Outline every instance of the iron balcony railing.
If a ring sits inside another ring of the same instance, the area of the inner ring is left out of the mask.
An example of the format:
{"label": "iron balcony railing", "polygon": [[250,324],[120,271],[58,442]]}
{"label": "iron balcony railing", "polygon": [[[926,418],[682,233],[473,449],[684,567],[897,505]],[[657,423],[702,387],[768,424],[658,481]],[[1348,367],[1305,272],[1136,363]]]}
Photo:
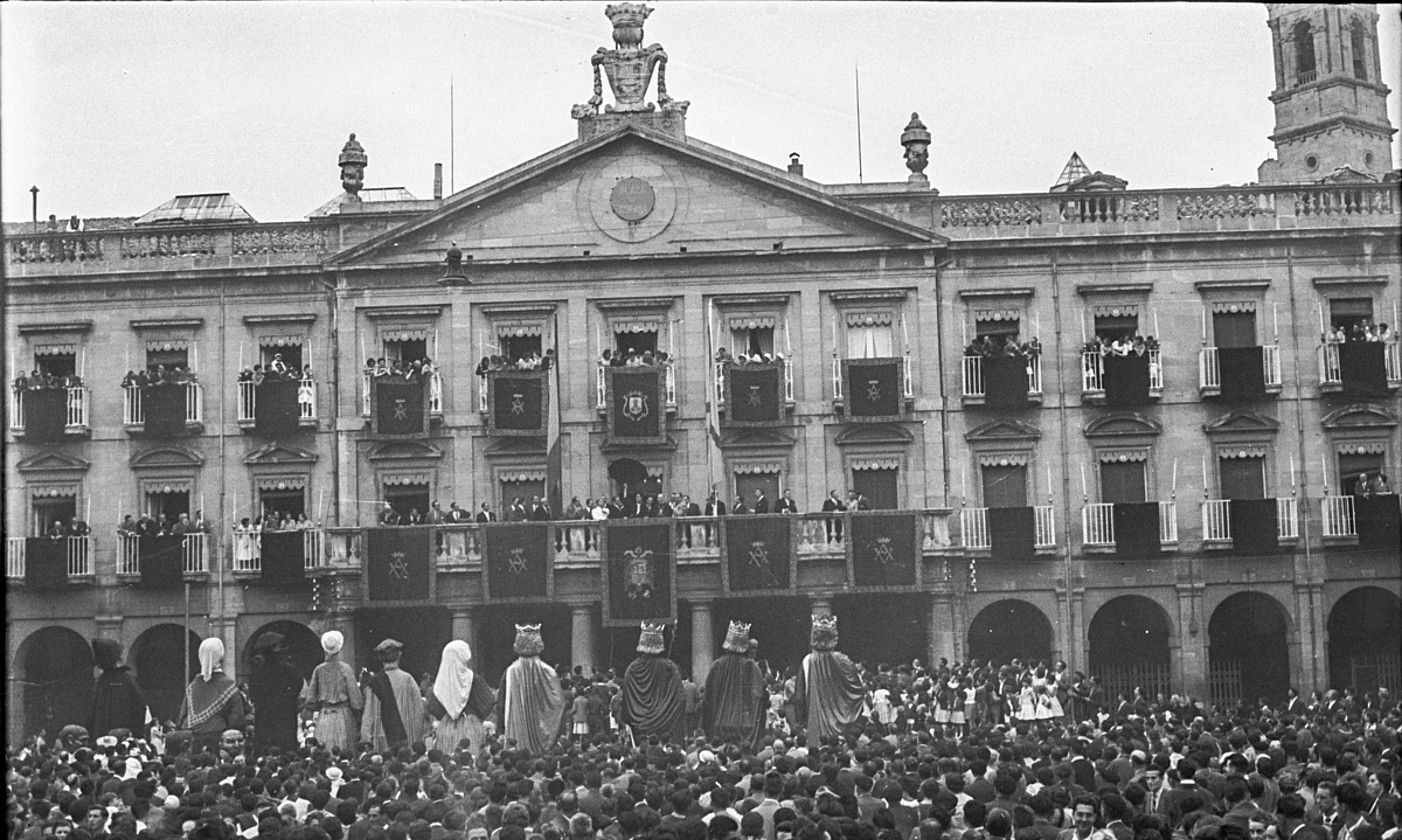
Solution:
{"label": "iron balcony railing", "polygon": [[[1342,368],[1338,344],[1321,344],[1317,350],[1321,386],[1342,388]],[[1387,381],[1390,387],[1396,388],[1402,385],[1402,356],[1399,352],[1399,345],[1395,342],[1386,342],[1384,346],[1384,357]]]}
{"label": "iron balcony railing", "polygon": [[[1083,543],[1087,548],[1113,547],[1116,542],[1113,519],[1113,503],[1090,503],[1082,509]],[[1159,541],[1162,546],[1176,545],[1178,541],[1178,533],[1175,501],[1159,501]]]}
{"label": "iron balcony railing", "polygon": [[[129,427],[140,427],[145,425],[145,416],[142,398],[142,385],[129,385],[124,388],[124,408],[123,423]],[[202,404],[202,386],[198,383],[185,383],[186,394],[185,423],[203,423]],[[161,387],[182,387],[173,385]]]}
{"label": "iron balcony railing", "polygon": [[[727,395],[726,370],[734,363],[723,361],[713,363],[713,379],[716,404],[723,407],[726,403]],[[792,405],[794,401],[794,377],[792,360],[788,359],[779,360],[782,373],[782,380],[783,398],[786,404]]]}
{"label": "iron balcony railing", "polygon": [[[256,421],[257,403],[257,385],[251,381],[237,382],[239,390],[238,411],[237,422],[241,425],[251,425]],[[317,416],[317,392],[315,380],[308,378],[300,379],[298,397],[300,422],[304,424],[315,423]]]}
{"label": "iron balcony railing", "polygon": [[[258,573],[262,572],[261,541],[259,532],[236,532],[233,535],[231,566],[233,573]],[[325,531],[321,528],[309,528],[300,530],[303,536],[304,570],[312,570],[325,567]]]}
{"label": "iron balcony railing", "polygon": [[[184,535],[182,549],[182,570],[184,575],[196,575],[210,572],[209,558],[215,544],[212,534],[197,533]],[[141,575],[140,536],[126,534],[119,536],[119,546],[117,572],[119,576],[137,576]]]}
{"label": "iron balcony railing", "polygon": [[[834,355],[832,362],[833,402],[840,405],[845,403],[846,394],[843,379],[843,359]],[[902,387],[904,399],[911,401],[914,397],[914,380],[912,360],[910,353],[906,352],[902,357]]]}
{"label": "iron balcony railing", "polygon": [[[989,528],[986,507],[962,508],[960,512],[962,543],[966,549],[986,550],[991,548],[991,533]],[[1035,546],[1039,551],[1054,550],[1056,545],[1056,538],[1054,509],[1052,505],[1033,506],[1035,527]]]}
{"label": "iron balcony railing", "polygon": [[[1205,347],[1200,350],[1199,365],[1199,388],[1205,394],[1220,393],[1221,381],[1218,347]],[[1262,363],[1265,385],[1268,391],[1280,391],[1282,384],[1281,363],[1278,345],[1263,345]]]}
{"label": "iron balcony railing", "polygon": [[[1102,354],[1097,351],[1084,351],[1081,356],[1082,388],[1083,394],[1087,396],[1103,395],[1104,390],[1103,377],[1104,364]],[[1149,389],[1151,397],[1161,397],[1163,388],[1163,374],[1161,360],[1161,351],[1157,349],[1147,350],[1149,361]]]}
{"label": "iron balcony railing", "polygon": [[[664,364],[664,407],[669,411],[676,411],[677,405],[676,364]],[[603,412],[608,408],[607,395],[607,370],[610,365],[598,364],[596,368],[596,409]]]}
{"label": "iron balcony railing", "polygon": [[[66,406],[65,433],[83,432],[89,430],[88,389],[84,386],[71,386],[66,388]],[[26,389],[16,389],[12,391],[14,398],[14,409],[10,418],[10,431],[15,434],[23,434],[26,426],[25,401]]]}
{"label": "iron balcony railing", "polygon": [[[983,356],[966,356],[962,359],[962,394],[965,399],[982,399],[986,392],[983,370]],[[1040,398],[1042,391],[1041,355],[1036,355],[1027,361],[1028,395],[1032,398]]]}
{"label": "iron balcony railing", "polygon": [[[1203,542],[1229,543],[1232,539],[1230,520],[1230,510],[1231,500],[1207,500],[1202,503]],[[1297,539],[1299,535],[1298,504],[1296,498],[1276,498],[1278,539],[1283,541]]]}
{"label": "iron balcony railing", "polygon": [[[429,376],[427,381],[428,391],[428,403],[430,415],[441,416],[443,412],[443,399],[442,376],[441,371],[435,370]],[[367,418],[371,416],[372,408],[371,373],[367,371],[362,371],[362,416]]]}
{"label": "iron balcony railing", "polygon": [[[95,549],[95,538],[91,536],[71,536],[58,538],[65,542],[66,572],[69,578],[93,576],[93,556]],[[25,577],[27,568],[27,539],[23,537],[6,537],[6,578],[21,580]]]}

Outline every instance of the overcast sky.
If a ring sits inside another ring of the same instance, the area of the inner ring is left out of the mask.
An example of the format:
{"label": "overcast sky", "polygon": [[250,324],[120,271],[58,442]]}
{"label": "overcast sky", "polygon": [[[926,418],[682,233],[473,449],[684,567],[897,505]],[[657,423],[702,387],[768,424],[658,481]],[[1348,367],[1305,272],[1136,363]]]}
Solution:
{"label": "overcast sky", "polygon": [[[450,164],[450,126],[456,125],[456,187],[460,189],[575,138],[570,109],[593,92],[589,60],[596,46],[612,46],[603,3],[0,3],[0,146],[4,220],[30,219],[30,185],[40,186],[39,216],[137,216],[179,193],[229,192],[259,221],[299,220],[340,191],[336,154],[353,131],[370,155],[366,186],[403,186],[421,198],[431,198],[433,163]],[[1273,70],[1264,4],[1148,4],[722,3],[661,1],[647,23],[645,43],[661,43],[669,53],[668,86],[673,98],[689,100],[688,134],[777,166],[798,150],[810,177],[826,183],[858,181],[855,68],[859,67],[864,181],[905,180],[899,133],[916,110],[934,135],[927,175],[944,194],[1046,191],[1074,149],[1094,168],[1128,179],[1131,188],[1207,186],[1253,181],[1258,164],[1271,153]],[[1398,6],[1379,5],[1384,82],[1400,89]],[[1388,99],[1392,123],[1400,121],[1397,93]],[[456,89],[455,121],[449,118],[450,78]]]}

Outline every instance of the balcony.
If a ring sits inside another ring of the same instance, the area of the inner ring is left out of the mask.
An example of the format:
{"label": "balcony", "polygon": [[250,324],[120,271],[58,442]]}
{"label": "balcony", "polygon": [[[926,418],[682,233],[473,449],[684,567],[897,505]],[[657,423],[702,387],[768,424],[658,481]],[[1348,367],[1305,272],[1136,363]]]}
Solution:
{"label": "balcony", "polygon": [[[844,361],[852,361],[834,357],[832,363],[833,398],[834,406],[839,408],[845,405],[848,398],[844,381]],[[912,360],[907,352],[902,357],[901,383],[902,395],[905,401],[912,401],[914,397]]]}
{"label": "balcony", "polygon": [[[241,381],[237,383],[239,391],[237,423],[242,430],[255,428],[257,415],[257,385],[251,381]],[[317,389],[314,379],[301,379],[299,383],[298,405],[299,409],[299,425],[304,426],[315,426],[317,421]],[[303,399],[304,393],[310,399]]]}
{"label": "balcony", "polygon": [[[1116,545],[1113,511],[1114,503],[1092,503],[1085,506],[1082,511],[1083,541],[1084,547],[1088,549],[1113,549]],[[1159,501],[1159,542],[1161,547],[1166,549],[1177,545],[1178,537],[1176,501]]]}
{"label": "balcony", "polygon": [[[217,545],[212,535],[204,533],[184,534],[182,549],[182,573],[187,577],[207,574],[210,570],[210,555]],[[141,555],[140,551],[141,537],[136,535],[119,535],[119,544],[117,572],[119,577],[139,577],[141,573]]]}
{"label": "balcony", "polygon": [[[723,411],[726,405],[727,383],[726,375],[728,368],[735,363],[727,361],[713,363],[714,398],[717,406]],[[787,407],[791,407],[795,404],[793,362],[789,359],[784,359],[778,362],[781,367],[782,397]]]}
{"label": "balcony", "polygon": [[[66,559],[66,574],[70,581],[75,578],[90,578],[93,574],[93,556],[96,538],[91,536],[73,536],[60,538],[65,543],[64,552]],[[27,539],[23,537],[6,537],[6,578],[14,582],[22,582],[26,576],[27,566]]]}
{"label": "balcony", "polygon": [[[675,413],[677,409],[677,397],[675,364],[664,364],[664,403],[667,413]],[[608,408],[607,383],[607,371],[608,365],[598,364],[596,368],[596,407],[598,411],[605,412]]]}
{"label": "balcony", "polygon": [[[964,403],[970,405],[984,405],[986,394],[986,384],[984,374],[984,356],[966,356],[962,356],[962,395]],[[1027,361],[1027,398],[1029,402],[1038,403],[1042,401],[1042,387],[1041,356],[1038,355]]]}
{"label": "balcony", "polygon": [[[1346,377],[1340,344],[1322,344],[1317,349],[1319,372],[1320,391],[1324,393],[1341,393],[1346,391],[1357,393],[1358,389],[1354,386],[1359,377],[1351,370]],[[1387,390],[1392,393],[1402,388],[1402,356],[1397,342],[1380,343],[1383,349],[1383,364]]]}
{"label": "balcony", "polygon": [[[987,508],[983,507],[965,508],[960,511],[960,519],[963,547],[972,550],[987,550],[991,548],[992,542],[988,521]],[[1035,546],[1038,552],[1047,552],[1054,551],[1056,547],[1055,521],[1053,505],[1033,506],[1035,526]]]}
{"label": "balcony", "polygon": [[[253,533],[246,552],[241,550],[236,536],[231,568],[236,577],[261,575],[263,570],[259,534]],[[311,528],[303,531],[304,570],[308,572],[325,567],[325,532],[320,528]]]}
{"label": "balcony", "polygon": [[[428,407],[430,415],[435,418],[441,418],[443,411],[443,399],[442,376],[441,371],[436,370],[431,373],[427,382],[428,388]],[[372,412],[371,376],[369,371],[362,371],[362,416],[370,419]]]}
{"label": "balcony", "polygon": [[[1101,353],[1094,351],[1085,351],[1081,355],[1082,391],[1083,399],[1089,403],[1105,399],[1104,374],[1104,359]],[[1163,370],[1161,362],[1161,350],[1152,349],[1147,351],[1149,359],[1149,396],[1152,400],[1161,398],[1163,389]]]}
{"label": "balcony", "polygon": [[[1206,547],[1224,547],[1236,545],[1238,539],[1233,535],[1231,506],[1233,500],[1207,500],[1202,503],[1202,526],[1203,540]],[[1298,504],[1296,498],[1275,498],[1277,528],[1276,541],[1280,543],[1297,540],[1299,536]]]}
{"label": "balcony", "polygon": [[[1219,347],[1205,347],[1200,350],[1199,365],[1199,386],[1201,395],[1205,397],[1222,395],[1222,376],[1219,361]],[[1264,386],[1267,394],[1277,394],[1281,391],[1282,379],[1279,345],[1265,345],[1261,347]]]}
{"label": "balcony", "polygon": [[[83,386],[66,387],[66,405],[64,431],[64,435],[86,435],[90,430],[88,407],[89,406],[88,389]],[[14,399],[13,408],[10,419],[10,430],[13,436],[21,438],[25,435],[27,420],[25,409],[25,396],[28,390],[12,390]]]}
{"label": "balcony", "polygon": [[1358,533],[1354,501],[1354,496],[1328,496],[1321,499],[1322,513],[1322,534],[1324,538],[1356,538]]}
{"label": "balcony", "polygon": [[[124,388],[124,405],[123,422],[128,432],[140,432],[144,430],[146,419],[143,404],[142,386],[130,385]],[[186,426],[203,424],[202,403],[202,384],[192,382],[181,386],[172,385],[167,387],[184,387],[186,394],[184,419]]]}

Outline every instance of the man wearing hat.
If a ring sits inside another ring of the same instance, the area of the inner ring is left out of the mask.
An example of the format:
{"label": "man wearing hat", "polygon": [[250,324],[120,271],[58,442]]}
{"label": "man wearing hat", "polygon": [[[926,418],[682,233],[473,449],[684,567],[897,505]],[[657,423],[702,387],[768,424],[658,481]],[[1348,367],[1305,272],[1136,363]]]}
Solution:
{"label": "man wearing hat", "polygon": [[557,740],[565,701],[558,677],[554,669],[538,659],[544,647],[539,625],[516,625],[516,637],[513,647],[519,658],[509,666],[503,676],[497,702],[497,712],[505,739],[515,741],[518,747],[538,755],[544,753]]}
{"label": "man wearing hat", "polygon": [[393,639],[385,639],[374,649],[382,661],[382,670],[370,678],[361,727],[361,742],[369,744],[372,749],[378,752],[405,746],[424,738],[425,716],[422,696],[414,679],[398,667],[404,645]]}
{"label": "man wearing hat", "polygon": [[304,681],[287,659],[287,647],[283,636],[275,632],[265,632],[255,640],[250,681],[250,699],[255,710],[253,747],[260,752],[271,746],[276,746],[285,751],[295,750],[298,745],[297,730],[299,697],[303,688]]}
{"label": "man wearing hat", "polygon": [[120,642],[110,639],[96,638],[91,641],[94,661],[101,671],[95,683],[93,710],[89,729],[100,737],[116,729],[124,728],[136,733],[144,732],[147,715],[147,706],[144,694],[134,678],[129,667],[121,663],[123,648]]}
{"label": "man wearing hat", "polygon": [[703,705],[703,724],[706,734],[712,739],[752,747],[764,718],[764,708],[767,702],[763,678],[758,665],[749,655],[749,624],[731,621],[723,645],[724,653],[712,666],[707,676]]}
{"label": "man wearing hat", "polygon": [[810,642],[813,651],[805,657],[796,678],[794,704],[798,719],[805,726],[807,743],[810,748],[817,748],[824,738],[840,734],[858,719],[865,692],[857,667],[847,656],[835,650],[838,639],[836,616],[813,615]]}
{"label": "man wearing hat", "polygon": [[642,743],[649,736],[656,736],[668,743],[681,744],[684,737],[686,701],[678,666],[663,655],[665,648],[665,623],[642,622],[637,650],[640,655],[629,664],[622,677],[621,722],[632,727],[636,741]]}

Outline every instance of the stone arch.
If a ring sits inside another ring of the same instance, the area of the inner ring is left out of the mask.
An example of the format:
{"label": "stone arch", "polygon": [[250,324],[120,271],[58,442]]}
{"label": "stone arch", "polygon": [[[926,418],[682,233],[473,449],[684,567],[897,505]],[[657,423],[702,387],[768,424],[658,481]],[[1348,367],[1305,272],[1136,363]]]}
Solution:
{"label": "stone arch", "polygon": [[1402,665],[1399,661],[1399,652],[1402,648],[1402,601],[1396,593],[1374,586],[1353,588],[1337,600],[1329,613],[1327,629],[1327,650],[1330,686],[1337,689],[1353,686],[1360,694],[1375,692],[1380,685],[1394,692],[1402,690]]}
{"label": "stone arch", "polygon": [[1052,624],[1044,612],[1032,603],[1019,599],[1004,599],[993,603],[980,610],[970,623],[967,635],[967,658],[1005,662],[1018,658],[1024,660],[1052,660],[1055,642]]}
{"label": "stone arch", "polygon": [[1169,614],[1157,601],[1142,595],[1122,595],[1111,599],[1097,609],[1091,619],[1087,632],[1087,672],[1097,675],[1103,682],[1107,698],[1112,702],[1121,693],[1130,697],[1135,686],[1142,687],[1150,701],[1160,692],[1166,697],[1171,693],[1173,625]]}
{"label": "stone arch", "polygon": [[244,644],[241,659],[241,672],[251,673],[252,658],[256,643],[263,634],[274,631],[284,636],[284,643],[288,649],[288,660],[303,678],[309,679],[314,668],[324,659],[319,636],[303,623],[291,620],[276,620],[264,624],[247,637],[248,641]]}
{"label": "stone arch", "polygon": [[[179,712],[188,676],[192,678],[199,673],[198,650],[202,638],[193,631],[185,631],[181,624],[163,623],[154,625],[138,635],[130,646],[128,663],[145,695],[152,715],[161,722],[174,721]],[[188,670],[181,664],[184,659],[184,638],[182,634],[188,632],[189,640]]]}
{"label": "stone arch", "polygon": [[1208,672],[1209,698],[1215,702],[1245,701],[1254,704],[1262,696],[1272,703],[1284,700],[1291,676],[1289,645],[1292,627],[1287,611],[1275,597],[1256,591],[1241,591],[1226,597],[1212,611],[1208,629]]}
{"label": "stone arch", "polygon": [[64,726],[71,724],[88,725],[92,707],[93,677],[93,659],[89,641],[73,629],[61,626],[46,626],[32,633],[21,642],[16,652],[13,677],[18,689],[11,694],[18,707],[11,712],[12,718],[23,720],[23,733],[26,737],[45,730],[51,738]]}

